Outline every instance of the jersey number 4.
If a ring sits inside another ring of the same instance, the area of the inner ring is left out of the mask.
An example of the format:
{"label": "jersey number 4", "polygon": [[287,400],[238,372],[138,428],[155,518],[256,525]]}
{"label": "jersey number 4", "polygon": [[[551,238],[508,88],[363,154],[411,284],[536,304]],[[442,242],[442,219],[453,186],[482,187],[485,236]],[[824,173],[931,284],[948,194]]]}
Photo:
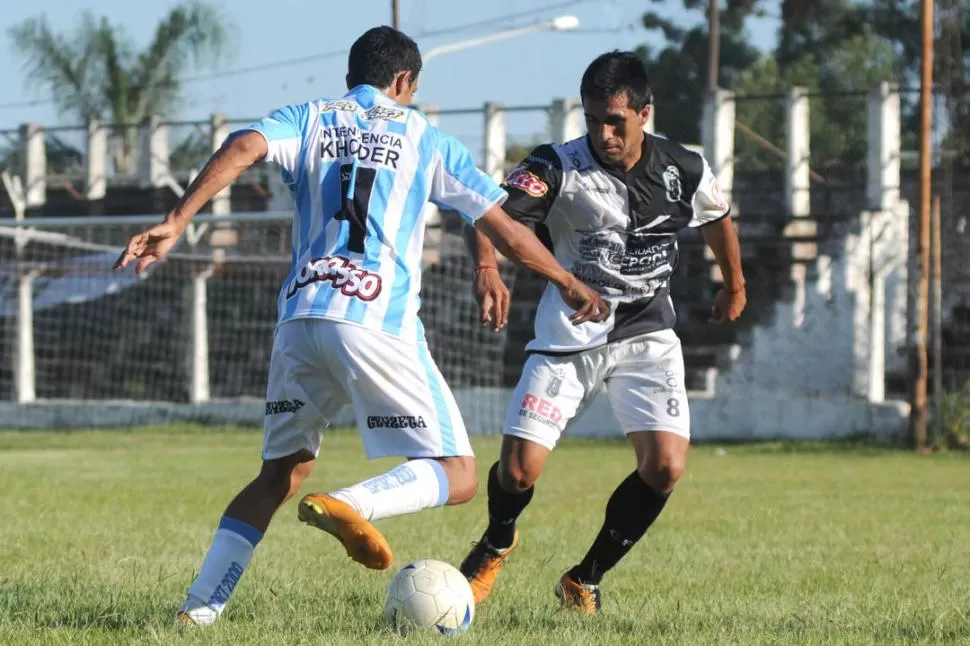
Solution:
{"label": "jersey number 4", "polygon": [[334,218],[339,221],[348,220],[350,227],[350,235],[348,243],[349,252],[364,253],[364,242],[366,234],[368,209],[372,191],[376,177],[377,169],[360,167],[354,169],[351,164],[339,166],[342,201],[341,206]]}

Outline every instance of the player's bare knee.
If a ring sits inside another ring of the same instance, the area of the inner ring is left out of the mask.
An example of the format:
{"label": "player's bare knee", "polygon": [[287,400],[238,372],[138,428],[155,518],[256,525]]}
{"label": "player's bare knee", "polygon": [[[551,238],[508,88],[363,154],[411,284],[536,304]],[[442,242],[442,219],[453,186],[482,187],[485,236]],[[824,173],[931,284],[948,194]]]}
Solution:
{"label": "player's bare knee", "polygon": [[499,486],[505,491],[511,493],[521,493],[533,487],[541,474],[550,452],[548,448],[533,441],[510,435],[506,435],[503,439],[498,471]]}
{"label": "player's bare knee", "polygon": [[521,493],[526,491],[534,485],[540,473],[535,469],[530,469],[528,465],[525,465],[521,462],[514,459],[500,465],[498,472],[499,483],[502,489],[510,493]]}
{"label": "player's bare knee", "polygon": [[672,491],[684,471],[686,460],[684,456],[671,454],[662,456],[638,466],[638,473],[643,481],[659,492],[668,493]]}

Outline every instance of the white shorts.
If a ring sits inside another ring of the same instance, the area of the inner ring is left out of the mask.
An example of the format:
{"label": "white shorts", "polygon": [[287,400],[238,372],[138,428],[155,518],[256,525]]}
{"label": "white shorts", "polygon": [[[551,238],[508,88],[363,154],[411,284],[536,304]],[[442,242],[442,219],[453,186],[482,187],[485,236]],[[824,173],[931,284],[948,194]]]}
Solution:
{"label": "white shorts", "polygon": [[368,459],[392,456],[413,458],[473,455],[465,427],[455,400],[430,354],[426,343],[409,342],[361,326],[324,319],[301,318],[283,322],[276,330],[270,364],[264,423],[263,459],[277,459],[305,449],[318,456],[323,431],[337,412],[348,403],[352,405]]}
{"label": "white shorts", "polygon": [[559,355],[531,354],[524,365],[523,372],[508,407],[503,433],[533,441],[552,450],[567,426],[596,395],[604,384],[612,409],[624,432],[651,431],[669,431],[689,439],[690,419],[686,393],[684,364],[680,340],[673,330],[667,329],[639,336],[575,354]]}

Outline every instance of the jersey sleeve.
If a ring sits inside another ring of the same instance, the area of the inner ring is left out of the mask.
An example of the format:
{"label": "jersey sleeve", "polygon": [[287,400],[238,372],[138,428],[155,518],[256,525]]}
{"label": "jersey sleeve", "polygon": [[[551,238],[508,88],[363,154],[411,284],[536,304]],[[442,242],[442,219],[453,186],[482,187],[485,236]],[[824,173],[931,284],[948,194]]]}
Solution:
{"label": "jersey sleeve", "polygon": [[439,207],[457,211],[467,223],[472,224],[481,217],[492,207],[505,201],[507,194],[493,179],[476,167],[468,149],[457,139],[440,131],[435,131],[436,138],[432,170],[430,200]]}
{"label": "jersey sleeve", "polygon": [[309,104],[285,106],[274,111],[267,116],[239,131],[254,131],[260,133],[267,140],[268,150],[265,161],[276,163],[281,167],[284,180],[291,185],[300,172],[302,164],[302,152],[308,127],[310,108]]}
{"label": "jersey sleeve", "polygon": [[534,149],[505,179],[502,186],[510,196],[503,206],[504,210],[515,219],[526,224],[542,223],[551,209],[562,183],[563,170],[560,158],[551,145],[545,144]]}
{"label": "jersey sleeve", "polygon": [[693,216],[687,226],[696,227],[710,223],[728,216],[730,212],[730,205],[724,197],[716,177],[713,173],[706,159],[702,158],[702,176],[692,199]]}

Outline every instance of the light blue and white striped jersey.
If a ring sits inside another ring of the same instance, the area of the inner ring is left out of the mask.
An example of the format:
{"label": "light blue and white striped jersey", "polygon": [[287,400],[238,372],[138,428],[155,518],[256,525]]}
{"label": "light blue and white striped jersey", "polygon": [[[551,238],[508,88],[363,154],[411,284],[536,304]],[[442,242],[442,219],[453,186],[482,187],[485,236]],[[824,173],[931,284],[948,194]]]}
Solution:
{"label": "light blue and white striped jersey", "polygon": [[292,235],[292,267],[279,295],[278,322],[301,317],[329,318],[354,323],[401,338],[425,340],[419,317],[422,249],[424,238],[426,205],[429,201],[443,208],[456,210],[469,225],[507,197],[505,191],[475,166],[467,148],[456,139],[431,126],[422,112],[399,105],[372,86],[360,85],[337,100],[326,99],[281,108],[247,128],[262,133],[268,142],[267,161],[278,163],[296,204]]}

